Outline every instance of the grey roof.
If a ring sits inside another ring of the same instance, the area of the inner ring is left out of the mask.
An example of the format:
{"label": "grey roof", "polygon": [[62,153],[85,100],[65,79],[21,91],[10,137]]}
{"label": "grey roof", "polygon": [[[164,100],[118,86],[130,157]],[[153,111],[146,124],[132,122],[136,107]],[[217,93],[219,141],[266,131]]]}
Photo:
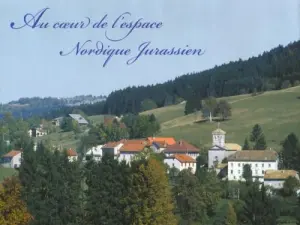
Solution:
{"label": "grey roof", "polygon": [[80,124],[88,124],[88,121],[79,114],[69,114],[69,116],[75,120]]}
{"label": "grey roof", "polygon": [[237,151],[236,153],[229,156],[228,157],[228,161],[276,161],[278,158],[278,153],[272,150],[243,150],[241,151]]}

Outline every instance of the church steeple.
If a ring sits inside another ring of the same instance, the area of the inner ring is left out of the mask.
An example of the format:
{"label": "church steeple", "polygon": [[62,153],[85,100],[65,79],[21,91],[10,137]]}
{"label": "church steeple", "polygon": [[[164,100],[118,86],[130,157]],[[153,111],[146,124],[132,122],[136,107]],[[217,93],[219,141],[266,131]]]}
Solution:
{"label": "church steeple", "polygon": [[212,132],[212,139],[213,139],[212,141],[213,145],[216,145],[220,147],[225,147],[225,136],[226,132],[219,128],[220,127],[220,123],[218,123],[218,128]]}

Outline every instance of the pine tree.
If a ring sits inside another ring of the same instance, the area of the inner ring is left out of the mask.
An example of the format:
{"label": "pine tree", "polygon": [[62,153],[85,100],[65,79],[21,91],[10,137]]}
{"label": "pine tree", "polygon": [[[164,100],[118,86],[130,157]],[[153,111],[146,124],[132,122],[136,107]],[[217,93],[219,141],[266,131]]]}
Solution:
{"label": "pine tree", "polygon": [[174,190],[174,194],[177,204],[177,209],[180,213],[181,217],[187,224],[191,224],[195,222],[201,222],[205,223],[208,219],[207,212],[207,207],[206,202],[203,197],[202,193],[206,193],[205,192],[199,181],[197,177],[193,175],[190,171],[186,170],[182,170],[178,175],[176,179]]}
{"label": "pine tree", "polygon": [[257,150],[265,150],[267,147],[265,138],[263,134],[261,134],[257,140],[254,146],[254,149]]}
{"label": "pine tree", "polygon": [[176,224],[176,218],[173,212],[173,202],[170,188],[166,174],[165,169],[161,163],[155,159],[151,157],[147,160],[143,159],[143,160],[136,162],[132,164],[132,173],[131,187],[129,199],[130,201],[126,210],[126,215],[128,215],[129,220],[129,224],[134,225],[172,225]]}
{"label": "pine tree", "polygon": [[292,133],[288,135],[282,143],[282,163],[284,168],[287,169],[293,169],[298,171],[299,173],[300,171],[300,167],[298,161],[300,158],[300,145],[299,141],[297,137],[294,133]]}
{"label": "pine tree", "polygon": [[262,129],[260,125],[259,124],[255,124],[252,130],[250,137],[250,141],[256,143],[259,138],[260,137],[262,133]]}
{"label": "pine tree", "polygon": [[267,147],[266,141],[261,127],[259,126],[261,125],[256,124],[253,128],[250,137],[250,141],[254,143],[253,148],[255,150],[265,150]]}
{"label": "pine tree", "polygon": [[248,140],[248,138],[245,138],[244,144],[242,149],[245,150],[250,150],[250,146]]}
{"label": "pine tree", "polygon": [[88,224],[93,225],[103,224],[110,225],[120,224],[129,225],[131,224],[127,221],[128,216],[125,212],[125,208],[127,207],[128,195],[130,188],[130,168],[124,161],[120,163],[110,155],[104,155],[101,161],[97,163],[91,160],[85,167],[85,174],[87,187],[86,196],[86,215],[85,220]]}

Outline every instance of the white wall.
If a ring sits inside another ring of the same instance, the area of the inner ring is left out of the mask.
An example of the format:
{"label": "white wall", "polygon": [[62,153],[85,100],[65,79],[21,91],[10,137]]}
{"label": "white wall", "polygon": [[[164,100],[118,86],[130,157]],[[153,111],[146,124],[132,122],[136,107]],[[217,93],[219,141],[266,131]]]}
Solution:
{"label": "white wall", "polygon": [[178,159],[169,158],[167,159],[165,159],[164,162],[165,163],[171,168],[174,167],[181,171],[181,170],[191,168],[191,170],[194,174],[196,170],[196,163],[182,163],[177,160]]}
{"label": "white wall", "polygon": [[118,159],[119,159],[120,162],[124,160],[128,163],[129,163],[131,162],[133,158],[137,153],[133,153],[129,152],[131,153],[125,152],[121,152]]}
{"label": "white wall", "polygon": [[265,180],[264,183],[265,186],[270,186],[276,189],[280,189],[283,188],[284,180]]}
{"label": "white wall", "polygon": [[78,158],[78,156],[68,156],[69,161],[72,162],[77,160]]}
{"label": "white wall", "polygon": [[278,161],[267,162],[257,161],[246,162],[244,161],[229,161],[228,164],[228,180],[245,180],[242,178],[243,170],[243,165],[248,164],[251,166],[252,172],[252,176],[254,177],[258,176],[263,178],[259,180],[262,181],[263,181],[264,173],[266,170],[278,170]]}
{"label": "white wall", "polygon": [[12,157],[12,159],[10,165],[11,168],[15,168],[16,166],[16,168],[20,167],[21,163],[22,155],[21,153],[17,154],[16,156]]}

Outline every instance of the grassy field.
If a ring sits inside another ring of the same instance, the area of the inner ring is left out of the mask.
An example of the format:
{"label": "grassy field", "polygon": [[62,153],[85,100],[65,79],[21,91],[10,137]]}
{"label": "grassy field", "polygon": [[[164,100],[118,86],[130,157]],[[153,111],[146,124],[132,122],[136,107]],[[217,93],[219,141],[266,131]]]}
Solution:
{"label": "grassy field", "polygon": [[[249,136],[252,128],[256,123],[260,124],[265,134],[268,146],[276,150],[280,148],[280,143],[291,131],[300,137],[300,86],[277,91],[266,92],[257,96],[245,95],[235,96],[223,98],[229,101],[232,106],[232,119],[220,123],[220,128],[227,132],[226,137],[226,142],[234,142],[242,145],[244,141],[245,137]],[[167,136],[173,136],[177,139],[184,139],[197,145],[202,144],[210,146],[212,141],[211,132],[218,127],[216,122],[211,122],[198,123],[194,121],[201,119],[201,114],[196,116],[195,114],[184,116],[184,104],[181,104],[143,112],[142,114],[149,114],[153,113],[161,123],[161,133],[158,135]]]}
{"label": "grassy field", "polygon": [[71,148],[76,149],[77,145],[80,139],[75,137],[77,136],[73,133],[75,132],[56,132],[48,135],[36,138],[36,141],[43,141],[47,140],[50,141],[51,144],[57,146],[61,146],[62,149],[67,148]]}
{"label": "grassy field", "polygon": [[0,167],[0,183],[7,177],[14,176],[12,175],[17,175],[18,172],[16,172],[18,171],[12,168],[6,168]]}

